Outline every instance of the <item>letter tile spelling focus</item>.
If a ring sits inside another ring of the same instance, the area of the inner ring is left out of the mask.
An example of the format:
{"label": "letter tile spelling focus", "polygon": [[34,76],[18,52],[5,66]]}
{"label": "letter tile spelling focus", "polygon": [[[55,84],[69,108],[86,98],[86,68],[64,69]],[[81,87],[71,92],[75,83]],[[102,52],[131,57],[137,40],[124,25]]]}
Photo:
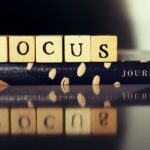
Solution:
{"label": "letter tile spelling focus", "polygon": [[113,108],[93,108],[92,111],[92,134],[95,135],[109,135],[116,134],[117,132],[117,109]]}
{"label": "letter tile spelling focus", "polygon": [[117,62],[117,36],[91,36],[91,61],[94,62]]}
{"label": "letter tile spelling focus", "polygon": [[81,36],[73,35],[75,36],[71,35],[73,36],[69,35],[71,36],[66,36],[64,37],[64,41],[65,47],[64,45],[65,51],[65,62],[90,62],[90,36],[84,35],[86,36]]}
{"label": "letter tile spelling focus", "polygon": [[9,61],[12,62],[35,62],[35,37],[33,36],[9,36]]}
{"label": "letter tile spelling focus", "polygon": [[11,111],[11,132],[13,135],[24,134],[35,134],[36,132],[36,110],[33,108],[12,108]]}
{"label": "letter tile spelling focus", "polygon": [[66,109],[65,113],[66,121],[65,128],[66,130],[66,134],[71,135],[86,135],[91,133],[91,109],[87,108],[69,108],[67,109]]}
{"label": "letter tile spelling focus", "polygon": [[37,111],[37,133],[40,134],[62,134],[63,132],[63,112],[62,108],[38,108]]}
{"label": "letter tile spelling focus", "polygon": [[9,132],[9,110],[6,108],[0,108],[0,135],[3,134],[8,134]]}
{"label": "letter tile spelling focus", "polygon": [[8,62],[8,47],[7,40],[7,36],[0,36],[0,62]]}
{"label": "letter tile spelling focus", "polygon": [[62,50],[62,36],[58,36],[60,35],[56,36],[36,36],[36,62],[46,62],[48,63],[53,62],[57,63],[62,62],[63,59],[61,58],[63,57]]}

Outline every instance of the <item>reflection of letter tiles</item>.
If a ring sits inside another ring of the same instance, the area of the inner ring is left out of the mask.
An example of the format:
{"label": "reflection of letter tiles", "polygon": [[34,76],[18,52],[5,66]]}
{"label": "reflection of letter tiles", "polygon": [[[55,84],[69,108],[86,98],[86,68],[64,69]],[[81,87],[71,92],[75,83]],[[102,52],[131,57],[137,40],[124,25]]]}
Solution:
{"label": "reflection of letter tiles", "polygon": [[63,132],[63,112],[62,108],[38,108],[37,111],[37,133],[40,134],[62,134]]}
{"label": "reflection of letter tiles", "polygon": [[7,40],[7,36],[0,36],[0,62],[7,62],[8,60],[8,49]]}
{"label": "reflection of letter tiles", "polygon": [[90,36],[87,35],[83,36],[85,35],[79,36],[75,35],[71,35],[69,36],[65,36],[64,38],[65,44],[64,42],[65,46],[65,62],[90,62]]}
{"label": "reflection of letter tiles", "polygon": [[62,55],[63,57],[62,51],[63,53],[62,48],[62,36],[56,35],[58,36],[36,36],[36,62],[42,62],[40,63],[44,62],[49,63],[54,62],[58,63],[56,62],[62,62]]}
{"label": "reflection of letter tiles", "polygon": [[94,135],[109,134],[116,134],[117,132],[117,109],[113,108],[95,108],[93,109],[92,110],[92,134]]}
{"label": "reflection of letter tiles", "polygon": [[91,132],[91,109],[85,108],[68,108],[67,110],[66,108],[65,114],[66,120],[65,118],[66,122],[65,126],[66,132],[66,134],[73,135],[84,134],[82,135],[86,134],[90,134]]}
{"label": "reflection of letter tiles", "polygon": [[11,133],[14,134],[32,134],[36,133],[36,112],[34,108],[15,108],[11,109]]}
{"label": "reflection of letter tiles", "polygon": [[0,135],[3,134],[8,134],[9,132],[9,110],[6,108],[0,108]]}
{"label": "reflection of letter tiles", "polygon": [[9,58],[10,56],[9,61],[12,62],[35,62],[35,37],[33,36],[10,36],[9,39]]}

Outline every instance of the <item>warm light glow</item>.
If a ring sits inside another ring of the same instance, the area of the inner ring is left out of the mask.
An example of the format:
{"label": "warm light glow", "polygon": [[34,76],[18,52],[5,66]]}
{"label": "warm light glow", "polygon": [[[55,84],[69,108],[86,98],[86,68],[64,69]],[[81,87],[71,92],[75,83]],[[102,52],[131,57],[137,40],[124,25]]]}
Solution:
{"label": "warm light glow", "polygon": [[136,46],[137,49],[150,51],[150,41],[149,43],[150,35],[150,11],[149,7],[150,5],[150,1],[148,0],[124,0],[123,5],[125,6],[126,12],[127,15],[131,24],[132,29],[135,42]]}

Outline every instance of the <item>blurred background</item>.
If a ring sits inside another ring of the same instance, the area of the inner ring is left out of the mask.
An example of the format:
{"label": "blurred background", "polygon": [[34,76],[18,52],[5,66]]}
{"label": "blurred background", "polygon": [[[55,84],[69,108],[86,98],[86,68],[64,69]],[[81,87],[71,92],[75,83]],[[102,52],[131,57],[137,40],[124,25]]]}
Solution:
{"label": "blurred background", "polygon": [[0,34],[31,34],[35,35],[40,34],[114,34],[118,35],[119,39],[119,48],[123,49],[133,49],[150,50],[150,44],[149,40],[150,32],[150,10],[149,12],[150,0],[144,0],[107,0],[28,0],[24,1],[16,0],[7,0],[5,1],[1,1],[0,18]]}

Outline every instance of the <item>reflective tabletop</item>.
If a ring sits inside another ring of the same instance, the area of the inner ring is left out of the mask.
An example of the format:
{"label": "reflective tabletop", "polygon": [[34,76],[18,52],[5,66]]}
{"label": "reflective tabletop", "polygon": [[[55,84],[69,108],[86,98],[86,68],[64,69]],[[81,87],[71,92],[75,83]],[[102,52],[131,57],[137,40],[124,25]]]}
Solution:
{"label": "reflective tabletop", "polygon": [[120,150],[143,149],[149,149],[150,145],[149,139],[150,137],[150,129],[149,131],[150,121],[149,117],[150,111],[150,85],[112,85],[74,86],[65,85],[61,86],[0,86],[0,148],[10,149],[13,145],[13,149],[42,149],[40,148],[53,149],[116,149]]}

